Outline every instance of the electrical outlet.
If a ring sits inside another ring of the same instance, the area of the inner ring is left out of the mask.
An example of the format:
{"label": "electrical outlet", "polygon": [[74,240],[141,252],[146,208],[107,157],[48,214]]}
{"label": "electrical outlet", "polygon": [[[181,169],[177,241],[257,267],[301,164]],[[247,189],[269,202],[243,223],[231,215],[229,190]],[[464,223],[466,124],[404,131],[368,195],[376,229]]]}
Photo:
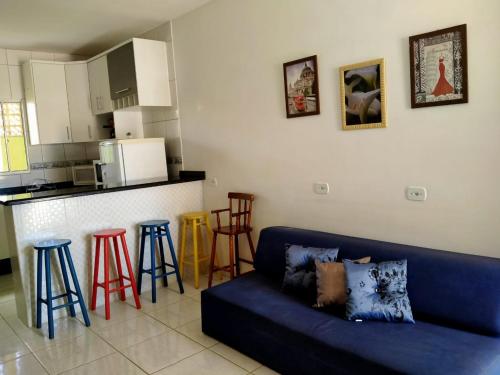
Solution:
{"label": "electrical outlet", "polygon": [[427,198],[427,190],[425,187],[413,186],[408,186],[406,189],[406,197],[408,200],[415,201],[425,201]]}
{"label": "electrical outlet", "polygon": [[325,182],[317,182],[313,184],[313,186],[314,192],[317,194],[324,195],[329,193],[329,184]]}

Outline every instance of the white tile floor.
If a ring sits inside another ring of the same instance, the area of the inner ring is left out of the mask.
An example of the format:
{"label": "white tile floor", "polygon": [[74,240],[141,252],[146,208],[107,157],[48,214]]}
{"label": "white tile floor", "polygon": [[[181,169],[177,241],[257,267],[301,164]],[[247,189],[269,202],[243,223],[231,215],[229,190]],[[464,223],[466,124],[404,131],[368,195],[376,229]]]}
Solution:
{"label": "white tile floor", "polygon": [[12,375],[65,374],[78,375],[91,374],[122,375],[156,374],[161,375],[193,374],[202,375],[236,375],[240,374],[271,375],[276,373],[250,358],[201,333],[200,304],[200,291],[207,286],[207,277],[202,277],[198,291],[193,286],[192,280],[185,280],[185,293],[181,296],[173,279],[168,288],[157,289],[157,304],[151,304],[149,292],[141,296],[142,310],[135,309],[132,297],[125,302],[114,302],[111,306],[111,321],[105,321],[103,307],[90,314],[92,325],[87,329],[79,319],[63,318],[56,321],[56,338],[49,341],[46,325],[41,330],[27,327],[16,318],[11,276],[0,276],[0,375]]}

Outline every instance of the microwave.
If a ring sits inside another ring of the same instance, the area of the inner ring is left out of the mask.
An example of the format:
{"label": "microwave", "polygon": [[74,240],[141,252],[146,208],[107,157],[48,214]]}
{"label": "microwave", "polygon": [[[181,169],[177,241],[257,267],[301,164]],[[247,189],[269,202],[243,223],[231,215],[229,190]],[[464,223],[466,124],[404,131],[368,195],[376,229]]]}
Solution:
{"label": "microwave", "polygon": [[73,185],[95,185],[95,178],[94,165],[79,165],[77,166],[73,166],[72,169]]}

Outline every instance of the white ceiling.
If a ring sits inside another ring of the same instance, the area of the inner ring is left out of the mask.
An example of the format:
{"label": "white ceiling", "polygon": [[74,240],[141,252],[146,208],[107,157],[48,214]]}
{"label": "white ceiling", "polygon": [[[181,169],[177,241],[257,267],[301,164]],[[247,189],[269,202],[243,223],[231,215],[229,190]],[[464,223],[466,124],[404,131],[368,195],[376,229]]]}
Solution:
{"label": "white ceiling", "polygon": [[205,4],[210,0],[0,0],[0,48],[71,53],[92,56],[124,40],[140,34]]}

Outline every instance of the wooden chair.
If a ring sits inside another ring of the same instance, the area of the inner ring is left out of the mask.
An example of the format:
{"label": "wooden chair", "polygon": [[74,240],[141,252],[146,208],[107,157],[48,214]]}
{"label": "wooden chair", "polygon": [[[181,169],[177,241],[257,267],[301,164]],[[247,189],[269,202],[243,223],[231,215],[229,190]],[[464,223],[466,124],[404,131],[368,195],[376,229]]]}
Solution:
{"label": "wooden chair", "polygon": [[[229,204],[229,208],[210,211],[217,216],[217,228],[213,229],[212,249],[211,254],[209,270],[209,276],[208,287],[211,287],[212,283],[213,273],[219,271],[230,272],[230,278],[234,279],[235,274],[240,277],[240,261],[251,265],[255,259],[255,251],[251,236],[252,227],[251,227],[253,194],[230,192],[228,194]],[[229,236],[229,265],[216,267],[214,264],[216,252],[216,244],[218,235],[224,235]],[[252,257],[252,261],[240,258],[239,251],[239,234],[246,234],[248,241]],[[220,215],[227,211],[229,218],[229,225],[225,226],[221,226],[221,220]]]}

